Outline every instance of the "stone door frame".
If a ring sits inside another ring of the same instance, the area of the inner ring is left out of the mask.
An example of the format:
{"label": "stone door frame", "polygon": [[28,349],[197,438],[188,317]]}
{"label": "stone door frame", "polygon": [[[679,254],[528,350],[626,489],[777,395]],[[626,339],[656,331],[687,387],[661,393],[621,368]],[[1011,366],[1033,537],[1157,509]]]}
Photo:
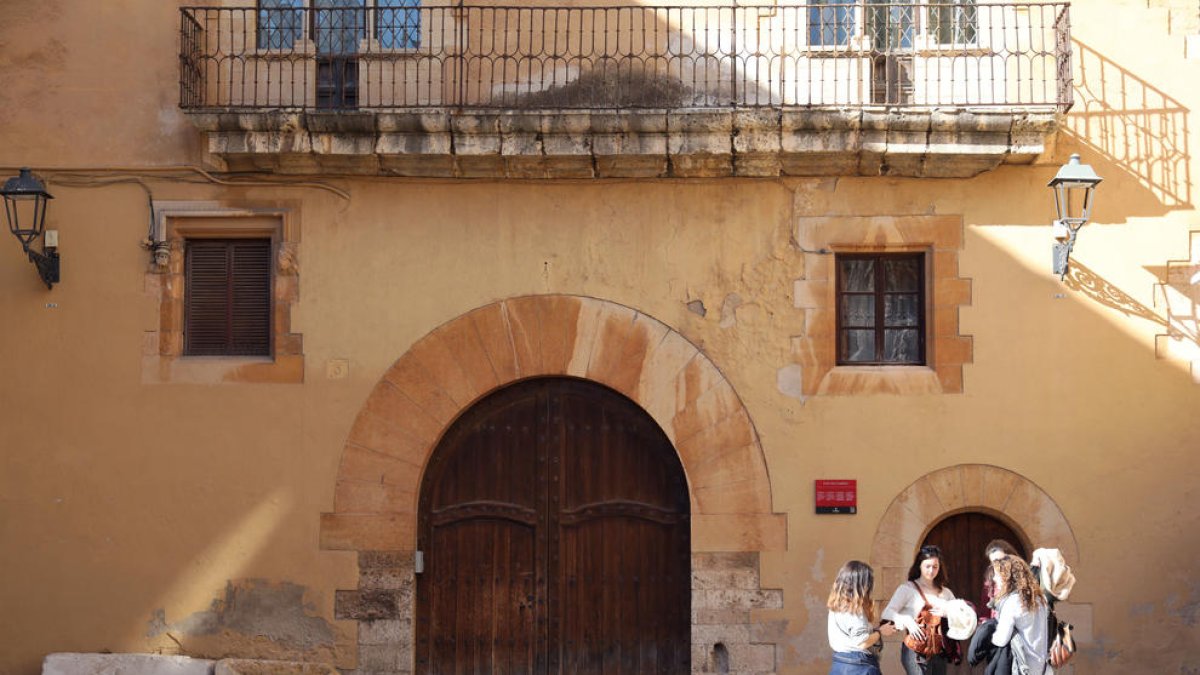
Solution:
{"label": "stone door frame", "polygon": [[686,338],[653,317],[617,303],[582,296],[538,295],[512,298],[487,305],[450,320],[413,344],[384,374],[366,400],[343,447],[332,512],[320,515],[320,548],[359,552],[359,589],[336,591],[335,617],[358,621],[358,669],[366,673],[410,673],[413,668],[413,581],[417,523],[417,502],[424,470],[444,431],[458,415],[491,391],[523,379],[548,376],[578,377],[605,385],[629,397],[656,421],[677,451],[687,479],[692,517],[693,672],[707,672],[716,658],[732,673],[775,671],[776,644],[754,641],[749,628],[751,611],[782,607],[782,591],[759,587],[758,552],[786,548],[786,516],[772,512],[771,487],[765,457],[751,418],[732,386],[711,360]]}
{"label": "stone door frame", "polygon": [[[917,479],[894,498],[881,518],[872,543],[870,563],[877,573],[876,588],[893,589],[904,581],[915,554],[927,534],[942,519],[961,512],[974,511],[996,517],[1024,538],[1031,550],[1038,548],[1058,548],[1071,565],[1080,563],[1079,545],[1067,519],[1052,497],[1039,486],[1020,474],[1004,468],[986,464],[961,464],[933,471]],[[980,550],[980,565],[985,562]]]}

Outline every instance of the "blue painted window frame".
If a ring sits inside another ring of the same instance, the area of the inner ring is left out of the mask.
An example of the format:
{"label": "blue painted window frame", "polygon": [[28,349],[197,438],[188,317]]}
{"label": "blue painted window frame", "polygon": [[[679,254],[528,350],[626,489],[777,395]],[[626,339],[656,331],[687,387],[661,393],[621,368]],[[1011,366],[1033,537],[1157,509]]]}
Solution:
{"label": "blue painted window frame", "polygon": [[808,12],[808,41],[810,46],[847,46],[856,32],[855,11],[858,0],[820,0],[809,5]]}
{"label": "blue painted window frame", "polygon": [[421,44],[421,0],[376,0],[374,33],[382,49],[418,49]]}

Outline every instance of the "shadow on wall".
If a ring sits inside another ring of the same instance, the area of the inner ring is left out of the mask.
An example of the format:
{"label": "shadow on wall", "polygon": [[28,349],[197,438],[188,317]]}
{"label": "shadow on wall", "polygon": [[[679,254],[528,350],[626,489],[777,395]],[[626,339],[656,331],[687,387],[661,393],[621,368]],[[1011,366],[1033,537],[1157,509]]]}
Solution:
{"label": "shadow on wall", "polygon": [[1165,265],[1145,268],[1161,280],[1155,291],[1155,305],[1165,313],[1165,331],[1156,336],[1155,349],[1160,358],[1174,359],[1189,365],[1194,379],[1200,382],[1200,232],[1191,232],[1189,254],[1186,259],[1168,261]]}
{"label": "shadow on wall", "polygon": [[1102,305],[1116,310],[1127,316],[1136,317],[1150,321],[1163,327],[1167,326],[1167,320],[1153,310],[1138,301],[1074,258],[1070,263],[1070,272],[1063,282],[1067,287]]}
{"label": "shadow on wall", "polygon": [[1172,360],[1191,371],[1194,379],[1200,378],[1200,256],[1200,233],[1192,233],[1191,259],[1168,261],[1164,266],[1148,266],[1144,268],[1159,279],[1154,295],[1155,308],[1148,307],[1077,260],[1072,260],[1070,273],[1064,281],[1066,287],[1102,305],[1118,311],[1126,316],[1140,318],[1158,325],[1159,331],[1155,336],[1155,353],[1158,358]]}
{"label": "shadow on wall", "polygon": [[[1188,143],[1188,117],[1190,110],[1168,95],[1083,43],[1075,40],[1076,53],[1075,74],[1075,104],[1066,120],[1066,130],[1086,146],[1097,152],[1148,190],[1164,210],[1191,206],[1190,157]],[[1105,176],[1101,164],[1097,169]]]}

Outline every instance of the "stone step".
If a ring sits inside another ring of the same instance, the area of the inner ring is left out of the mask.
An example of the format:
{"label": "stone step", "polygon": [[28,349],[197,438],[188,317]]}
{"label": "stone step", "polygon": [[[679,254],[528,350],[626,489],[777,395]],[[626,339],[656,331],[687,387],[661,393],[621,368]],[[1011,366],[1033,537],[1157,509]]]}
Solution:
{"label": "stone step", "polygon": [[215,661],[187,657],[150,654],[138,654],[56,653],[47,655],[43,662],[42,675],[214,675]]}
{"label": "stone step", "polygon": [[43,663],[42,675],[337,675],[337,670],[329,664],[268,660],[230,658],[217,661],[172,655],[126,653],[110,654],[88,653],[56,653],[46,656]]}

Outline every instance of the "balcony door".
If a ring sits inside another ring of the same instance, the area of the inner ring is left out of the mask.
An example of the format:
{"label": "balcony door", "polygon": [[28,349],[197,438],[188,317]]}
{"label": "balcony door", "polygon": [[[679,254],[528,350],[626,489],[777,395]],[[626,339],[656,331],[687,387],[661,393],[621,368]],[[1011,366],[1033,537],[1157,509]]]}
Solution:
{"label": "balcony door", "polygon": [[867,0],[865,23],[872,54],[871,102],[875,104],[907,104],[913,101],[913,59],[918,7],[912,0]]}
{"label": "balcony door", "polygon": [[358,104],[358,91],[359,69],[358,55],[360,42],[367,37],[367,12],[364,0],[313,0],[311,32],[316,45],[316,108],[339,109],[356,108]]}
{"label": "balcony door", "polygon": [[646,412],[618,393],[592,382],[558,378],[530,380],[504,388],[475,404],[452,425],[430,459],[421,487],[418,544],[423,553],[424,570],[417,578],[416,667],[421,674],[512,674],[607,673],[619,675],[690,673],[690,546],[689,499],[682,467],[670,442]]}

